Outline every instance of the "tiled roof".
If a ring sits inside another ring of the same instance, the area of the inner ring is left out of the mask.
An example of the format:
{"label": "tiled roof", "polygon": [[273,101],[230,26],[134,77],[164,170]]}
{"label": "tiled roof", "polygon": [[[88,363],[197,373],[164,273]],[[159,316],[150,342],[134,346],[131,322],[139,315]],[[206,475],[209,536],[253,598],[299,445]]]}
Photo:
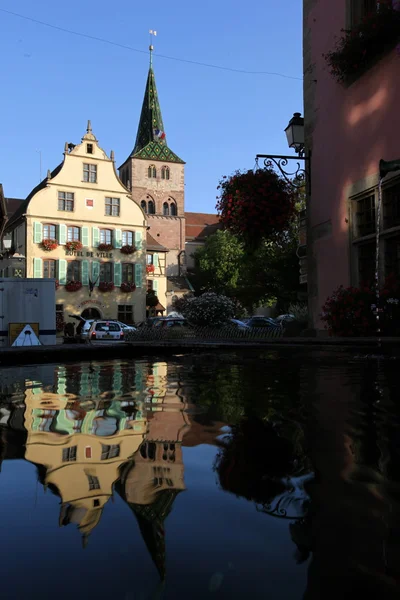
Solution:
{"label": "tiled roof", "polygon": [[186,227],[185,232],[186,241],[203,240],[210,235],[214,233],[221,228],[220,218],[217,214],[198,213],[190,212],[185,212]]}
{"label": "tiled roof", "polygon": [[147,232],[146,235],[146,242],[147,250],[149,250],[161,252],[168,252],[168,249],[163,246],[160,244]]}
{"label": "tiled roof", "polygon": [[12,218],[11,217],[19,207],[24,200],[25,199],[15,198],[5,198],[7,210],[7,214],[8,218]]}

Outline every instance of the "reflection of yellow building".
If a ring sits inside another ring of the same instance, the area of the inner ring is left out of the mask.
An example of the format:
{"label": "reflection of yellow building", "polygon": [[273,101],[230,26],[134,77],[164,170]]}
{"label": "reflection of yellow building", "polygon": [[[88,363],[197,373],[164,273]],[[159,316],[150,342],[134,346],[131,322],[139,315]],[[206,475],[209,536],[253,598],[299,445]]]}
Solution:
{"label": "reflection of yellow building", "polygon": [[43,391],[39,386],[31,386],[26,392],[25,426],[28,431],[25,458],[30,462],[44,466],[46,470],[43,483],[55,491],[62,499],[60,526],[75,522],[85,539],[99,521],[104,506],[112,495],[113,485],[118,478],[120,466],[139,449],[146,433],[147,425],[141,405],[136,403],[134,399],[92,399],[80,402],[75,398]]}

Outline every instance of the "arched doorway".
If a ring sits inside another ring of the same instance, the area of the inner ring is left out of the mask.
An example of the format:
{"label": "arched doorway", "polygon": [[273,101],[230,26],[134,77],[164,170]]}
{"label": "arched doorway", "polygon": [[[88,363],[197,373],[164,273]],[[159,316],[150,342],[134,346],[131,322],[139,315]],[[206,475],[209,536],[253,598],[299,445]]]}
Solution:
{"label": "arched doorway", "polygon": [[81,313],[82,318],[89,320],[90,319],[95,319],[93,320],[101,319],[101,315],[99,309],[90,307],[83,310],[82,315]]}

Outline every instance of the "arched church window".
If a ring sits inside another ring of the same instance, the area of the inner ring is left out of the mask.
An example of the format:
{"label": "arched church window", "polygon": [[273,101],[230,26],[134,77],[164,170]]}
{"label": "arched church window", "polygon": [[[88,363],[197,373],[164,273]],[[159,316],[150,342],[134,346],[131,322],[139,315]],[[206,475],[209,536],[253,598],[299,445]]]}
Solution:
{"label": "arched church window", "polygon": [[176,216],[177,214],[177,207],[175,202],[171,202],[170,207],[170,215],[172,216]]}
{"label": "arched church window", "polygon": [[165,166],[163,166],[161,171],[161,175],[162,179],[169,180],[170,178],[170,171],[169,167]]}
{"label": "arched church window", "polygon": [[155,206],[153,201],[151,200],[149,200],[148,205],[148,214],[155,214]]}
{"label": "arched church window", "polygon": [[147,204],[145,200],[142,200],[141,203],[141,208],[145,211],[143,212],[147,213]]}
{"label": "arched church window", "polygon": [[164,202],[163,207],[163,214],[164,216],[168,216],[169,214],[169,206],[167,202]]}
{"label": "arched church window", "polygon": [[156,167],[154,165],[150,165],[148,168],[148,178],[156,178],[157,174]]}

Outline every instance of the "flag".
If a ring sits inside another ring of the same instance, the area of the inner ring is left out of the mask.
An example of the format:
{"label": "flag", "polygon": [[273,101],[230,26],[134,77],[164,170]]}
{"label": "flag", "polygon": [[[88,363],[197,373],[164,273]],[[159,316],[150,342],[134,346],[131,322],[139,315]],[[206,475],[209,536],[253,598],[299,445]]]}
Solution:
{"label": "flag", "polygon": [[158,36],[157,35],[157,31],[153,30],[149,30],[150,35]]}
{"label": "flag", "polygon": [[158,129],[154,129],[154,136],[159,139],[164,140],[166,136],[165,132],[162,131]]}
{"label": "flag", "polygon": [[97,282],[99,278],[99,275],[94,282],[89,277],[89,297],[91,297],[91,295]]}

